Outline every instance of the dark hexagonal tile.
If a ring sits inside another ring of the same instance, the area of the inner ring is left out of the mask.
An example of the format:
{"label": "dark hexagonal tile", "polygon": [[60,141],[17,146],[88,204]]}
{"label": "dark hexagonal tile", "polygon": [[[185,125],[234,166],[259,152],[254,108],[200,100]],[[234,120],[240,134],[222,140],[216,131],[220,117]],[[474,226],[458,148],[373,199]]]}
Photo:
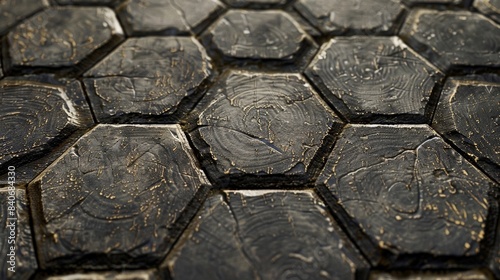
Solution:
{"label": "dark hexagonal tile", "polygon": [[48,6],[49,4],[47,0],[2,0],[0,3],[0,36],[7,32],[9,28],[13,27],[14,25],[27,17],[44,8]]}
{"label": "dark hexagonal tile", "polygon": [[[495,184],[448,145],[426,125],[348,125],[340,136],[317,183],[320,187],[325,186],[333,197],[346,210],[348,218],[356,223],[378,249],[385,250],[397,259],[428,266],[437,265],[451,265],[452,263],[441,264],[434,257],[459,258],[466,259],[468,263],[479,262],[478,255],[489,229],[487,228],[490,206],[495,210],[495,204],[488,198],[488,193]],[[411,258],[412,254],[419,254],[418,259]],[[427,263],[426,259],[431,257],[435,261]]]}
{"label": "dark hexagonal tile", "polygon": [[191,133],[194,143],[204,158],[204,164],[213,180],[227,180],[241,184],[257,184],[261,187],[267,183],[283,184],[304,183],[318,167],[314,158],[317,153],[321,154],[331,140],[331,136],[340,130],[342,123],[332,111],[321,100],[302,77],[296,74],[266,74],[246,72],[228,72],[209,92],[200,105],[196,130]]}
{"label": "dark hexagonal tile", "polygon": [[214,54],[221,58],[228,64],[234,64],[245,67],[259,65],[265,62],[265,67],[268,68],[275,64],[291,64],[299,67],[306,63],[312,56],[312,49],[315,45],[308,35],[292,17],[285,12],[276,10],[268,11],[230,10],[203,34],[203,43],[211,47],[207,49],[214,50]]}
{"label": "dark hexagonal tile", "polygon": [[63,275],[55,276],[50,276],[43,279],[50,280],[155,280],[160,279],[156,270],[151,269],[151,270],[125,271],[96,272],[92,273],[80,273]]}
{"label": "dark hexagonal tile", "polygon": [[351,37],[333,39],[323,47],[306,71],[307,76],[319,87],[328,101],[347,118],[352,121],[387,122],[425,122],[430,116],[434,107],[430,101],[435,84],[441,80],[442,74],[434,67],[409,48],[397,37]]}
{"label": "dark hexagonal tile", "polygon": [[[411,46],[444,71],[451,68],[474,67],[496,67],[500,66],[500,61],[499,57],[500,49],[500,26],[491,20],[482,15],[466,11],[442,11],[422,9],[415,9],[408,17],[399,35]],[[483,35],[488,33],[488,37]]]}
{"label": "dark hexagonal tile", "polygon": [[31,17],[10,31],[5,39],[4,60],[6,69],[17,71],[49,70],[54,71],[80,71],[93,64],[100,54],[113,47],[122,39],[123,33],[115,14],[111,9],[103,7],[56,7],[45,10]]}
{"label": "dark hexagonal tile", "polygon": [[128,34],[131,35],[160,34],[164,35],[183,34],[187,34],[191,31],[197,33],[203,29],[223,11],[224,6],[217,0],[144,0],[140,1],[129,1],[120,6],[118,13]]}
{"label": "dark hexagonal tile", "polygon": [[84,74],[84,80],[95,115],[99,121],[106,121],[110,119],[132,121],[143,121],[149,117],[161,117],[163,121],[171,119],[174,114],[178,115],[189,109],[198,98],[204,87],[204,81],[211,75],[211,66],[210,61],[203,48],[197,41],[189,37],[147,37],[129,39],[98,64]]}
{"label": "dark hexagonal tile", "polygon": [[70,267],[98,269],[121,268],[134,268],[154,265],[164,258],[173,241],[199,205],[199,196],[203,196],[209,183],[195,161],[183,132],[178,125],[99,125],[79,140],[55,162],[32,182],[29,187],[40,264],[41,268]]}
{"label": "dark hexagonal tile", "polygon": [[398,25],[399,19],[403,15],[404,7],[399,0],[385,0],[355,1],[355,2],[340,0],[298,0],[295,5],[296,9],[319,29],[325,34],[331,35],[352,34],[392,34]]}
{"label": "dark hexagonal tile", "polygon": [[453,272],[413,272],[397,272],[393,273],[385,272],[373,272],[370,276],[370,280],[488,280],[490,279],[489,275],[484,272],[480,270],[467,270],[469,271]]}
{"label": "dark hexagonal tile", "polygon": [[280,7],[288,3],[290,1],[288,0],[224,0],[226,3],[232,7],[243,8],[273,8]]}
{"label": "dark hexagonal tile", "polygon": [[482,13],[485,14],[494,20],[498,22],[500,22],[500,0],[475,0],[473,4],[474,7]]}
{"label": "dark hexagonal tile", "polygon": [[9,77],[0,81],[0,121],[2,129],[0,133],[0,174],[4,174],[7,165],[18,165],[32,160],[50,151],[56,147],[66,138],[76,131],[88,128],[93,122],[92,117],[79,82],[74,80],[66,81],[57,81],[47,77],[40,76],[35,78],[17,77]]}
{"label": "dark hexagonal tile", "polygon": [[466,153],[484,169],[491,176],[500,182],[500,83],[494,83],[471,80],[458,80],[452,79],[447,82],[441,95],[434,119],[433,126],[436,130],[452,141],[458,148]]}
{"label": "dark hexagonal tile", "polygon": [[15,185],[0,185],[0,245],[2,257],[0,276],[1,279],[30,279],[38,267],[32,239],[28,203],[25,193],[25,190]]}
{"label": "dark hexagonal tile", "polygon": [[360,255],[329,214],[324,205],[314,193],[309,191],[228,191],[209,198],[165,261],[164,268],[169,270],[172,279],[357,279],[366,273],[367,265]]}

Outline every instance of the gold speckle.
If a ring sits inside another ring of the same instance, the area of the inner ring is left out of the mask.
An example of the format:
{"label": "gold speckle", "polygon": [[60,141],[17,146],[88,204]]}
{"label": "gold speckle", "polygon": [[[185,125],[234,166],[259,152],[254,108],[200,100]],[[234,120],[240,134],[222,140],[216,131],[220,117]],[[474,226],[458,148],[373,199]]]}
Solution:
{"label": "gold speckle", "polygon": [[468,249],[471,247],[470,244],[466,242],[464,245],[465,248]]}

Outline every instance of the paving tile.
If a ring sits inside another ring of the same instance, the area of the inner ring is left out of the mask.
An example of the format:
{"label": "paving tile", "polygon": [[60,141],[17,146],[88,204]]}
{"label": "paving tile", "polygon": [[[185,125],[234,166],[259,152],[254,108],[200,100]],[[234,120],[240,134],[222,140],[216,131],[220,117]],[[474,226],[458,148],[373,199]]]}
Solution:
{"label": "paving tile", "polygon": [[203,173],[198,167],[183,133],[178,125],[98,125],[79,140],[37,178],[29,186],[40,265],[44,270],[56,267],[98,269],[125,268],[137,268],[151,265],[162,260],[184,224],[189,220],[186,210],[197,207],[199,193],[209,185]]}
{"label": "paving tile", "polygon": [[243,191],[239,192],[229,191],[214,196],[207,200],[164,264],[164,268],[170,270],[170,274],[173,279],[344,279],[356,279],[366,273],[367,266],[365,262],[328,213],[323,203],[311,191]]}
{"label": "paving tile", "polygon": [[84,74],[84,81],[95,114],[99,121],[119,120],[124,121],[142,121],[149,117],[161,117],[166,120],[172,118],[172,114],[179,113],[191,107],[196,100],[197,93],[203,88],[202,83],[210,76],[212,69],[210,60],[202,46],[195,39],[188,37],[146,37],[142,38],[131,38],[116,49],[108,56]]}
{"label": "paving tile", "polygon": [[350,121],[377,122],[425,122],[429,119],[433,109],[430,102],[435,85],[443,76],[440,71],[417,54],[396,37],[356,37],[332,39],[324,45],[306,71],[306,75],[319,87],[328,101],[342,114]]}
{"label": "paving tile", "polygon": [[199,116],[196,129],[191,134],[195,145],[205,159],[204,163],[211,177],[216,180],[263,184],[270,183],[289,184],[307,181],[315,167],[313,160],[315,154],[323,149],[328,137],[340,130],[342,122],[320,99],[303,78],[296,74],[266,74],[232,71],[219,81],[209,92],[199,107]]}

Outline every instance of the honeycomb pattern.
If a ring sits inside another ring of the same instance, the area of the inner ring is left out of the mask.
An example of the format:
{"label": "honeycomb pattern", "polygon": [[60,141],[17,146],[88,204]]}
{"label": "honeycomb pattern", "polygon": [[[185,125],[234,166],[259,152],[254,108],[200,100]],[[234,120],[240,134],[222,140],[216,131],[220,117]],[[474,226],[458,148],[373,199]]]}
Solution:
{"label": "honeycomb pattern", "polygon": [[500,3],[496,0],[375,0],[371,1],[297,0],[0,0],[0,193],[0,279],[99,280],[226,279],[500,279],[500,217],[499,213],[500,153]]}

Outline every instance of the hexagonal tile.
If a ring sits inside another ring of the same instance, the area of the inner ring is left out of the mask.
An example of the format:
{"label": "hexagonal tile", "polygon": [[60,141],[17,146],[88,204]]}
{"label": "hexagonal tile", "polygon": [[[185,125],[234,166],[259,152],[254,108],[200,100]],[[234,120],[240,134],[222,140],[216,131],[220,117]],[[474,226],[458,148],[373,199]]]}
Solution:
{"label": "hexagonal tile", "polygon": [[[399,35],[412,47],[427,58],[437,66],[444,70],[452,68],[473,67],[496,67],[500,66],[500,61],[499,57],[500,49],[500,26],[485,16],[467,11],[442,11],[422,9],[415,9],[408,17]],[[488,37],[483,35],[488,33]]]}
{"label": "hexagonal tile", "polygon": [[470,271],[452,272],[425,272],[419,271],[409,272],[397,272],[393,273],[383,272],[373,272],[370,276],[370,280],[487,280],[491,278],[487,274],[480,270],[468,270]]}
{"label": "hexagonal tile", "polygon": [[204,87],[202,83],[211,75],[211,66],[210,61],[203,48],[197,41],[189,37],[145,37],[143,38],[131,38],[116,49],[107,57],[84,74],[84,80],[95,115],[99,121],[116,120],[143,120],[149,117],[161,116],[163,120],[168,120],[174,114],[179,114],[191,107]]}
{"label": "hexagonal tile", "polygon": [[224,0],[226,3],[232,7],[243,8],[274,8],[282,6],[288,3],[290,1],[288,0]]}
{"label": "hexagonal tile", "polygon": [[474,7],[482,13],[488,16],[494,20],[498,22],[500,22],[500,0],[475,0],[473,4]]}
{"label": "hexagonal tile", "polygon": [[449,258],[469,258],[468,262],[476,260],[481,248],[480,244],[488,233],[487,228],[490,206],[489,191],[495,184],[448,145],[426,125],[348,125],[340,136],[317,183],[326,187],[345,210],[350,219],[356,223],[378,249],[386,251],[397,258],[409,257],[413,254],[423,254],[417,259],[411,258],[411,262],[424,263],[428,266],[439,264],[436,260],[427,263],[425,255],[431,257],[445,256]]}
{"label": "hexagonal tile", "polygon": [[307,76],[319,87],[328,101],[342,114],[351,121],[394,122],[426,122],[433,110],[430,103],[431,95],[436,83],[441,80],[442,74],[434,67],[409,48],[397,37],[352,37],[333,39],[324,46],[306,71]]}
{"label": "hexagonal tile", "polygon": [[26,71],[40,69],[58,71],[80,71],[93,63],[101,53],[117,44],[124,35],[115,14],[111,9],[103,7],[56,7],[45,10],[31,17],[10,31],[5,41],[7,45],[3,52],[7,53],[5,68],[17,71]]}
{"label": "hexagonal tile", "polygon": [[75,131],[86,128],[93,124],[92,116],[79,82],[74,80],[66,81],[59,81],[42,76],[32,78],[22,77],[9,77],[0,81],[0,122],[2,126],[0,133],[0,174],[4,173],[4,167],[10,164],[18,166],[22,163],[32,160],[50,151],[56,147],[66,138]]}
{"label": "hexagonal tile", "polygon": [[262,60],[266,61],[266,67],[270,67],[272,64],[287,63],[293,64],[296,60],[304,61],[311,57],[310,51],[314,44],[307,34],[293,18],[285,12],[276,10],[268,11],[230,10],[209,29],[203,34],[203,42],[227,63],[232,63],[244,66],[258,64],[262,64]]}
{"label": "hexagonal tile", "polygon": [[29,187],[40,264],[41,268],[70,267],[98,269],[121,268],[135,268],[149,266],[163,259],[171,245],[189,219],[192,211],[196,211],[200,197],[206,190],[208,182],[196,163],[183,132],[178,125],[98,125],[79,140],[56,161],[33,181]]}
{"label": "hexagonal tile", "polygon": [[392,34],[397,26],[400,18],[404,12],[404,7],[399,0],[381,0],[359,1],[352,2],[341,0],[300,0],[295,4],[295,8],[312,23],[325,34],[331,35],[352,34]]}
{"label": "hexagonal tile", "polygon": [[30,279],[38,267],[32,239],[28,203],[24,189],[8,185],[0,185],[0,242],[0,252],[2,255],[2,261],[0,267],[0,279]]}
{"label": "hexagonal tile", "polygon": [[342,123],[330,109],[321,100],[302,77],[296,74],[266,74],[234,71],[229,73],[212,88],[199,106],[199,117],[196,130],[191,133],[195,145],[204,157],[204,163],[211,177],[216,180],[263,185],[267,183],[285,184],[300,183],[308,180],[309,176],[317,167],[313,159],[318,151],[322,152],[331,140],[331,135],[339,131]]}
{"label": "hexagonal tile", "polygon": [[319,199],[310,191],[228,191],[211,197],[205,203],[195,219],[185,232],[165,262],[164,268],[169,270],[172,279],[357,279],[366,273],[367,265],[350,241],[342,232]]}
{"label": "hexagonal tile", "polygon": [[484,169],[488,173],[500,183],[500,83],[494,83],[471,80],[461,80],[451,79],[448,80],[442,93],[434,119],[433,126],[436,130],[449,139],[460,149],[466,153]]}
{"label": "hexagonal tile", "polygon": [[48,0],[4,0],[0,2],[0,18],[2,19],[0,22],[0,36],[7,32],[9,28],[13,27],[14,25],[27,17],[44,8],[49,6]]}
{"label": "hexagonal tile", "polygon": [[152,270],[127,271],[116,271],[104,272],[86,273],[66,274],[68,275],[50,276],[43,279],[50,280],[155,280],[159,279],[158,274],[156,270],[150,269]]}
{"label": "hexagonal tile", "polygon": [[128,35],[147,35],[159,34],[166,35],[183,34],[187,34],[191,31],[197,33],[203,29],[223,11],[224,6],[217,0],[142,0],[140,1],[129,1],[119,7],[118,13],[123,23]]}

